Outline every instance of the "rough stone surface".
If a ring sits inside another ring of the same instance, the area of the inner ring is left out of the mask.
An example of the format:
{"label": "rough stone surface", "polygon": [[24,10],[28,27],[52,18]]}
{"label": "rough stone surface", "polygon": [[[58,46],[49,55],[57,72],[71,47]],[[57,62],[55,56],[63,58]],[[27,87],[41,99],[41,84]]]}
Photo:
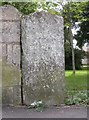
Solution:
{"label": "rough stone surface", "polygon": [[0,20],[10,20],[8,21],[12,20],[10,21],[17,20],[19,21],[21,14],[19,14],[18,10],[12,6],[8,5],[4,5],[6,6],[1,6],[0,9],[0,14],[1,12],[0,16]]}
{"label": "rough stone surface", "polygon": [[[3,104],[13,105],[17,105],[20,104],[21,100],[20,90],[21,87],[20,82],[21,84],[20,67],[20,55],[21,57],[20,48],[20,38],[22,38],[22,48],[23,52],[22,61],[22,76],[24,83],[24,103],[29,104],[35,101],[39,101],[40,100],[44,101],[48,105],[53,105],[57,104],[58,105],[63,102],[64,98],[64,47],[63,26],[63,18],[43,12],[37,13],[32,14],[34,15],[23,17],[22,22],[22,26],[20,26],[20,23],[21,15],[17,10],[17,9],[11,6],[1,6],[0,9],[0,79],[2,79],[0,86],[0,92],[2,87],[2,98]],[[22,36],[19,35],[21,35],[20,31],[21,31],[22,28]],[[1,100],[1,91],[0,93],[0,102]]]}
{"label": "rough stone surface", "polygon": [[27,16],[23,17],[22,24],[22,48],[23,50],[22,65],[24,85],[24,100],[26,104],[29,104],[35,101],[36,100],[37,101],[41,100],[45,102],[49,105],[58,105],[61,103],[63,103],[64,97],[64,46],[63,27],[63,18],[43,12],[38,12],[40,13],[35,13],[31,16]]}
{"label": "rough stone surface", "polygon": [[[20,87],[20,15],[21,16],[19,12],[18,13],[17,9],[11,6],[1,6],[0,9],[0,60],[2,61],[0,61],[2,65],[2,97],[3,101],[2,99],[3,104],[19,104],[21,102],[20,97],[20,89],[19,91]],[[18,87],[16,86],[19,86],[18,88],[19,89],[14,89]],[[17,91],[18,90],[18,93]]]}

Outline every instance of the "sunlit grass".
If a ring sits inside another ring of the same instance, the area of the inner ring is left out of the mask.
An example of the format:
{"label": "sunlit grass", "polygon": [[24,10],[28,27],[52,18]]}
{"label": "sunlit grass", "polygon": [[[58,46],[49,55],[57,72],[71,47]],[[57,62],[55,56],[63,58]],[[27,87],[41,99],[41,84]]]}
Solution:
{"label": "sunlit grass", "polygon": [[87,90],[88,77],[87,76],[87,70],[77,70],[76,73],[76,75],[74,76],[72,71],[66,71],[65,74],[66,81],[65,79],[66,86],[66,90],[69,91],[78,90],[79,91],[83,90]]}

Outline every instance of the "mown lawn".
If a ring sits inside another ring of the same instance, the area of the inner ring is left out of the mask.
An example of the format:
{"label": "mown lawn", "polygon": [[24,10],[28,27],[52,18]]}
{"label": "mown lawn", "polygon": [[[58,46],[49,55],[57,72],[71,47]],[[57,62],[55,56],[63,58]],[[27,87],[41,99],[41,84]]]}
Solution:
{"label": "mown lawn", "polygon": [[78,91],[87,90],[88,77],[87,76],[87,70],[77,70],[76,73],[75,77],[72,73],[74,72],[70,71],[66,71],[65,74],[65,80],[66,86],[66,90],[72,92],[70,91],[75,91],[73,90]]}

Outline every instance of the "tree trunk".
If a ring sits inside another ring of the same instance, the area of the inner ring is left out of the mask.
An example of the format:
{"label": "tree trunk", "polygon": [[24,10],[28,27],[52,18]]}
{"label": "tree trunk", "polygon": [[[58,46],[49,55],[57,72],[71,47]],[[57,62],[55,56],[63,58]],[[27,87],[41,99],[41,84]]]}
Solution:
{"label": "tree trunk", "polygon": [[73,75],[75,75],[75,57],[73,45],[73,40],[72,27],[72,23],[70,23],[69,30],[69,36],[71,45],[72,53],[72,65],[73,71]]}

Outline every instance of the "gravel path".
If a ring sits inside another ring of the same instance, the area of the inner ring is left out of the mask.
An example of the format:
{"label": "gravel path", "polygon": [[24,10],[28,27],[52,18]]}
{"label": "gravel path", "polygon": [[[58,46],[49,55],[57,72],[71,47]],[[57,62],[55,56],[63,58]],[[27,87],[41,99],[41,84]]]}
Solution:
{"label": "gravel path", "polygon": [[45,108],[43,112],[38,112],[34,109],[28,109],[28,108],[24,106],[23,107],[19,106],[21,107],[16,107],[4,106],[2,109],[2,117],[5,118],[87,118],[87,108],[85,107],[73,107],[75,106],[69,107],[67,106],[55,108],[56,107],[46,108]]}

